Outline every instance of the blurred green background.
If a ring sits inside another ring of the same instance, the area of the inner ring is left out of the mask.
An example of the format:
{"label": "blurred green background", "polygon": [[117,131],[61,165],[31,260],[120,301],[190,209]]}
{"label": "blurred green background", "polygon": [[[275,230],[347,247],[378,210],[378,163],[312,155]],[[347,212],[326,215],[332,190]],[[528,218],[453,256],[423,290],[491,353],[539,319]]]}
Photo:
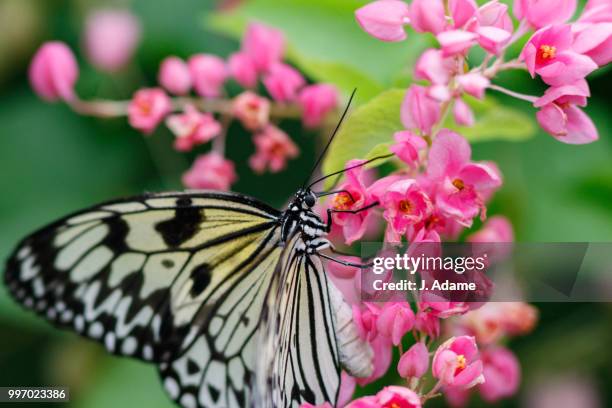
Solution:
{"label": "blurred green background", "polygon": [[[406,86],[415,57],[430,39],[411,34],[407,43],[385,45],[360,32],[351,13],[364,2],[352,0],[257,0],[243,5],[231,0],[222,5],[236,7],[230,17],[217,15],[219,4],[200,0],[163,1],[159,0],[114,1],[0,0],[0,255],[4,260],[18,240],[36,228],[71,211],[115,197],[180,188],[180,176],[194,157],[181,155],[171,150],[171,135],[163,128],[147,139],[127,126],[125,119],[101,120],[75,115],[65,105],[43,103],[32,93],[27,80],[27,63],[41,42],[53,39],[65,41],[77,52],[82,68],[77,90],[84,97],[128,98],[139,86],[154,85],[159,62],[171,53],[185,58],[198,51],[227,56],[240,46],[234,35],[248,19],[258,19],[283,29],[288,36],[291,60],[313,79],[333,81],[345,90],[358,86],[361,103],[390,86]],[[566,146],[540,131],[527,141],[495,141],[496,127],[490,127],[491,140],[473,144],[475,159],[497,161],[505,177],[505,184],[491,204],[489,214],[506,214],[515,225],[517,241],[612,241],[612,146],[609,96],[612,82],[609,68],[589,78],[593,95],[587,110],[599,128],[601,140],[588,146]],[[0,386],[68,385],[74,407],[145,406],[152,408],[171,406],[158,381],[155,369],[142,363],[108,356],[99,346],[55,329],[16,306],[0,287]],[[521,393],[498,406],[525,406],[530,394],[541,392],[543,383],[560,375],[580,378],[586,391],[594,393],[601,406],[612,406],[612,309],[609,304],[539,304],[541,322],[532,334],[510,342],[524,367]],[[132,64],[114,76],[97,72],[82,59],[81,34],[84,17],[93,7],[110,6],[129,7],[142,21],[143,39]],[[281,124],[301,147],[301,156],[290,164],[287,171],[276,175],[254,176],[245,163],[253,148],[248,135],[237,126],[231,128],[228,143],[229,157],[236,160],[240,179],[234,188],[280,207],[302,181],[313,162],[318,135],[302,130],[300,123],[288,122]],[[545,88],[521,72],[502,74],[498,84],[536,95]],[[534,111],[528,104],[495,95],[501,105],[515,107],[533,121]],[[430,405],[443,406],[441,399]]]}

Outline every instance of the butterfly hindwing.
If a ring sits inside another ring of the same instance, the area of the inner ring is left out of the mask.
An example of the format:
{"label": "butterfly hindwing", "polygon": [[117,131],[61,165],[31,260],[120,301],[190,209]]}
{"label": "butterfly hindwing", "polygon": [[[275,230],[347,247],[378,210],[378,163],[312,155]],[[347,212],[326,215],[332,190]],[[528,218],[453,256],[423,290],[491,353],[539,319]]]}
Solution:
{"label": "butterfly hindwing", "polygon": [[298,245],[299,239],[294,239],[288,245],[270,290],[264,313],[264,322],[260,339],[261,357],[258,361],[258,390],[267,390],[258,396],[255,406],[270,407],[297,407],[306,402],[317,405],[326,402],[336,403],[340,380],[341,368],[335,334],[335,325],[329,290],[329,283],[320,257],[297,252],[293,246]]}

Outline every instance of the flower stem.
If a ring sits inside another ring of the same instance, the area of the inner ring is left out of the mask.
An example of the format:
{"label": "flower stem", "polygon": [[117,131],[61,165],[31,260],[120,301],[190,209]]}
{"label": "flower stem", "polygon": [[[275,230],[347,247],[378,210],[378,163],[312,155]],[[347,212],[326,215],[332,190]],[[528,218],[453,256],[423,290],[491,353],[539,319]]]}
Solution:
{"label": "flower stem", "polygon": [[536,96],[528,95],[516,92],[494,84],[490,84],[489,89],[495,90],[518,99],[533,103],[538,99]]}

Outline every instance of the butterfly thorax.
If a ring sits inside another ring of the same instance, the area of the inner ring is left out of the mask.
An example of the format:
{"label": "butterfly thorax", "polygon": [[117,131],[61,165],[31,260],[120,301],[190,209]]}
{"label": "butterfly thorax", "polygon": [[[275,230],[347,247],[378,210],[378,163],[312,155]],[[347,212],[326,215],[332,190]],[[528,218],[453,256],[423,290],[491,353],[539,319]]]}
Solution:
{"label": "butterfly thorax", "polygon": [[296,248],[300,251],[308,253],[313,253],[329,247],[330,243],[326,237],[329,231],[329,225],[322,220],[320,216],[313,211],[313,208],[316,203],[316,197],[312,191],[308,190],[299,190],[294,197],[281,217],[281,223],[282,227],[281,240],[286,243],[290,239],[296,234],[300,234],[301,241]]}

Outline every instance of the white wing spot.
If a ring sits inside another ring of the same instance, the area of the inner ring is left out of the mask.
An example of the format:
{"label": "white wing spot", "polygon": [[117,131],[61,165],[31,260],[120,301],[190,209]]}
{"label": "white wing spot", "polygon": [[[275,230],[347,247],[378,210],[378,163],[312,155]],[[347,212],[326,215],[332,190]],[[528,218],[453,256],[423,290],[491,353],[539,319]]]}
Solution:
{"label": "white wing spot", "polygon": [[84,318],[82,315],[78,315],[74,320],[74,325],[76,330],[79,332],[83,331],[85,324]]}
{"label": "white wing spot", "polygon": [[137,342],[134,336],[128,336],[123,342],[121,347],[122,351],[123,354],[130,355],[134,354],[137,348]]}
{"label": "white wing spot", "polygon": [[105,337],[104,340],[105,347],[110,351],[113,352],[115,351],[116,339],[116,335],[112,332],[108,332]]}
{"label": "white wing spot", "polygon": [[57,256],[54,265],[57,269],[64,270],[70,269],[77,261],[82,256],[90,249],[100,243],[109,231],[109,226],[102,224],[95,227],[85,233],[78,239],[72,242],[61,250]]}
{"label": "white wing spot", "polygon": [[196,408],[197,406],[197,402],[195,396],[192,394],[186,393],[188,394],[184,394],[181,398],[180,403],[184,408]]}
{"label": "white wing spot", "polygon": [[42,278],[39,277],[34,280],[32,284],[33,291],[35,296],[38,297],[42,297],[45,293],[45,289],[44,284]]}
{"label": "white wing spot", "polygon": [[104,328],[101,322],[95,322],[90,326],[89,331],[89,335],[94,338],[96,339],[101,338],[104,332]]}
{"label": "white wing spot", "polygon": [[176,399],[178,396],[180,392],[179,386],[177,382],[171,377],[167,377],[164,381],[164,386],[166,390],[172,399]]}

